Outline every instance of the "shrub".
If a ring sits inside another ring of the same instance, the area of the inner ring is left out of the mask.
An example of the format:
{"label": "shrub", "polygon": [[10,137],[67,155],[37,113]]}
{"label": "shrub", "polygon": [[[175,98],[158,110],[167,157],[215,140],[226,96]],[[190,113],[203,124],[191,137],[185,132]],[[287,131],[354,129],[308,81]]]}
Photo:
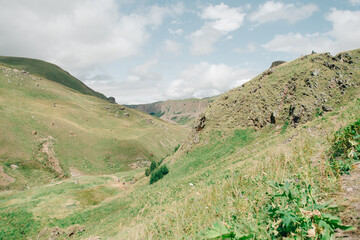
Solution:
{"label": "shrub", "polygon": [[150,168],[150,172],[154,171],[157,167],[157,165],[155,161],[151,161]]}
{"label": "shrub", "polygon": [[151,172],[150,168],[147,168],[145,171],[145,175],[148,176],[152,173]]}
{"label": "shrub", "polygon": [[169,173],[169,171],[166,165],[164,165],[162,166],[151,173],[150,180],[149,184],[150,184],[154,183],[162,178]]}
{"label": "shrub", "polygon": [[174,149],[174,153],[178,151],[177,150],[180,148],[180,144],[178,144]]}
{"label": "shrub", "polygon": [[332,168],[337,175],[341,175],[349,172],[351,168],[351,164],[355,161],[360,161],[360,119],[354,123],[347,126],[347,127],[336,132],[334,137],[333,144],[329,151],[329,161]]}

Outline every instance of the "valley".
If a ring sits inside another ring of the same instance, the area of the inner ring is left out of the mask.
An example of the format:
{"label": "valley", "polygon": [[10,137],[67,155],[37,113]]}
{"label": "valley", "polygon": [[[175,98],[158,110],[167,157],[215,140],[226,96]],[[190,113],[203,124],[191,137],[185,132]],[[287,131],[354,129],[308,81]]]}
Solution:
{"label": "valley", "polygon": [[[312,238],[327,239],[335,235],[354,240],[360,235],[359,219],[354,217],[354,202],[360,202],[358,185],[345,185],[344,175],[358,169],[360,122],[360,49],[332,55],[324,53],[308,55],[266,70],[248,82],[223,94],[208,102],[204,112],[193,116],[195,127],[191,128],[171,123],[124,106],[110,103],[98,97],[85,95],[45,78],[2,65],[0,73],[0,146],[0,163],[2,167],[2,183],[6,182],[0,193],[0,238],[9,239],[245,239],[282,239],[289,238],[308,239]],[[152,160],[168,167],[169,173],[157,182],[149,184],[150,176],[145,176],[145,170]],[[154,108],[151,112],[163,112],[163,108]],[[180,108],[168,112],[180,112]]]}

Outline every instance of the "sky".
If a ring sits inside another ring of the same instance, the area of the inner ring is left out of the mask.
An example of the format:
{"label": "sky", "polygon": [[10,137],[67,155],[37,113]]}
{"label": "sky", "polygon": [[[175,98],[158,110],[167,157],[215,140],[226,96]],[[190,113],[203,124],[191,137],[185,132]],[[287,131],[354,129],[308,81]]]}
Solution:
{"label": "sky", "polygon": [[273,61],[279,60],[290,61],[312,52],[329,52],[334,55],[338,52],[360,48],[360,0],[313,0],[291,1],[287,0],[261,1],[226,0],[221,1],[209,0],[100,0],[0,0],[0,55],[34,58],[44,60],[58,65],[95,90],[115,98],[118,104],[141,104],[170,99],[201,98],[220,94],[249,80],[267,69]]}

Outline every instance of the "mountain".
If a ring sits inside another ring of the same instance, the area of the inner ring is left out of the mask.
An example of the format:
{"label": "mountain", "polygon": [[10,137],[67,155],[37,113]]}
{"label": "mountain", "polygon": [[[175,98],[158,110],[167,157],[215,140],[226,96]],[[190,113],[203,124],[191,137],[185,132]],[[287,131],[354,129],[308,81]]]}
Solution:
{"label": "mountain", "polygon": [[[332,56],[328,54],[313,54],[270,68],[244,85],[220,95],[198,118],[196,126],[180,148],[162,161],[162,166],[167,166],[169,172],[157,182],[149,184],[150,176],[145,176],[146,168],[125,172],[73,177],[47,185],[26,189],[0,192],[0,238],[9,239],[34,238],[41,239],[58,238],[89,239],[217,239],[223,238],[244,239],[271,239],[310,238],[329,239],[335,234],[338,238],[359,239],[359,193],[360,117],[360,49]],[[6,174],[16,170],[6,169]],[[147,144],[152,144],[151,139],[147,139]],[[94,116],[94,121],[101,119]]]}
{"label": "mountain", "polygon": [[[174,148],[186,137],[187,133],[182,127],[162,121],[155,117],[145,116],[140,112],[103,100],[101,96],[67,73],[53,65],[41,61],[25,59],[27,67],[9,68],[10,64],[0,65],[0,167],[0,188],[16,189],[48,183],[54,180],[80,175],[89,175],[110,173],[129,170],[149,164],[152,160],[159,161],[167,155],[173,152]],[[29,72],[37,72],[36,76]],[[61,78],[61,83],[55,82]],[[44,78],[49,75],[51,79]]]}
{"label": "mountain", "polygon": [[146,113],[151,115],[156,116],[166,121],[175,122],[181,125],[192,125],[197,117],[204,112],[208,104],[216,99],[216,95],[215,97],[199,99],[196,98],[180,100],[173,100],[161,101],[148,104],[130,105],[124,105],[133,109],[139,110]]}
{"label": "mountain", "polygon": [[45,78],[49,80],[63,85],[78,92],[88,95],[98,97],[102,99],[108,99],[104,95],[91,89],[82,82],[71,75],[59,67],[53,64],[40,60],[27,58],[15,57],[4,56],[0,56],[0,64],[12,68],[28,72],[36,77]]}

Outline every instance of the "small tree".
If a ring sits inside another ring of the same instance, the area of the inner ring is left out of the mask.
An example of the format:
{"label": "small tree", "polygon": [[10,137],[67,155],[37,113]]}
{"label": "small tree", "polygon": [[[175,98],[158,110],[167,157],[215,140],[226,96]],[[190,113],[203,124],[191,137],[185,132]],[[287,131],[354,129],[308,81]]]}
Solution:
{"label": "small tree", "polygon": [[153,171],[157,168],[157,165],[155,161],[151,161],[150,168],[151,173]]}
{"label": "small tree", "polygon": [[151,173],[150,181],[149,184],[150,184],[154,183],[162,178],[163,178],[163,176],[167,175],[169,172],[168,167],[167,169],[166,165],[164,165],[162,166]]}

